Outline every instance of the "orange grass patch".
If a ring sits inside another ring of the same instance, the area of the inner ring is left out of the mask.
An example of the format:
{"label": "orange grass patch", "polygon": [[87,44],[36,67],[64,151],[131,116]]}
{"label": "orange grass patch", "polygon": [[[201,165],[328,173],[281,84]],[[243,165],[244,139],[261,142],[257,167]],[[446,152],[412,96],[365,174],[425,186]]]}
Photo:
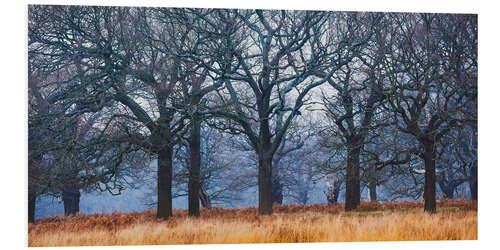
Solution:
{"label": "orange grass patch", "polygon": [[477,202],[458,200],[444,200],[438,202],[438,214],[428,214],[423,212],[423,204],[416,202],[383,203],[371,202],[363,202],[357,211],[343,212],[343,205],[296,205],[274,206],[272,216],[259,216],[255,207],[229,209],[225,208],[201,209],[201,218],[188,218],[186,210],[175,210],[171,219],[163,221],[155,219],[155,211],[151,210],[145,212],[80,215],[68,217],[60,216],[37,220],[35,224],[28,224],[28,246],[75,246],[98,245],[148,245],[171,244],[251,243],[320,242],[349,241],[390,241],[413,240],[477,240]]}

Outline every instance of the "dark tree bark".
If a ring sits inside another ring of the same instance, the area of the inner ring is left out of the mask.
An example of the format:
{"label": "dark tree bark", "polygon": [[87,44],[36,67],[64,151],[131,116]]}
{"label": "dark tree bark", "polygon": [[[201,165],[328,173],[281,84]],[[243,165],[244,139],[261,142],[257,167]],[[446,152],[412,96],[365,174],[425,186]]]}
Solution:
{"label": "dark tree bark", "polygon": [[423,155],[425,164],[425,173],[424,192],[423,196],[424,200],[424,211],[432,213],[436,213],[436,178],[435,163],[436,161],[435,142],[425,142],[424,145],[425,151]]}
{"label": "dark tree bark", "polygon": [[298,202],[302,204],[307,204],[309,200],[309,195],[311,182],[310,181],[312,175],[311,171],[309,171],[308,176],[308,178],[304,180],[303,176],[302,171],[298,171],[297,185],[298,191]]}
{"label": "dark tree bark", "polygon": [[[328,56],[321,50],[309,59],[298,60],[299,54],[312,38],[320,39],[320,32],[311,32],[314,28],[326,22],[325,16],[319,13],[303,12],[303,18],[292,17],[286,12],[270,17],[262,10],[253,10],[244,15],[235,16],[236,21],[242,21],[259,39],[253,40],[258,49],[257,58],[261,63],[255,64],[253,57],[249,57],[245,51],[238,49],[239,38],[231,35],[223,35],[220,39],[230,57],[224,56],[223,60],[227,62],[221,70],[212,68],[211,70],[218,71],[226,78],[225,85],[231,97],[231,110],[212,111],[216,115],[233,120],[241,126],[239,130],[247,135],[250,142],[258,157],[259,215],[272,214],[272,162],[273,156],[280,144],[294,118],[300,114],[300,110],[304,104],[303,100],[313,88],[323,84],[326,80],[322,78],[315,81],[306,83],[306,79],[313,76],[313,68],[305,67],[299,70],[296,64],[315,65],[320,62],[319,58]],[[232,85],[233,80],[237,82],[245,82],[256,98],[248,103],[246,94],[238,92]],[[282,97],[294,90],[299,92],[296,98],[286,100]],[[271,128],[269,125],[270,121],[275,119],[275,114],[284,118]],[[327,73],[327,77],[332,76],[333,72],[345,64],[344,60]],[[226,21],[220,25],[222,29],[227,28],[232,29],[233,23]],[[257,116],[259,125],[257,129],[253,121]],[[256,109],[246,109],[247,105],[256,105]],[[288,22],[293,23],[293,29],[286,28]],[[233,66],[232,59],[237,59],[237,65]],[[283,73],[284,69],[288,70],[292,68],[292,72]],[[253,16],[258,24],[253,24]],[[315,42],[310,45],[317,47]],[[284,68],[283,63],[288,63]],[[225,104],[228,100],[222,100]],[[276,21],[276,17],[281,19]],[[253,72],[258,69],[258,73]]]}
{"label": "dark tree bark", "polygon": [[477,162],[474,162],[471,167],[470,172],[469,186],[471,194],[471,200],[478,200],[478,173]]}
{"label": "dark tree bark", "polygon": [[377,185],[375,181],[372,181],[368,186],[370,198],[370,201],[377,201],[377,194],[376,189]]}
{"label": "dark tree bark", "polygon": [[[304,142],[300,142],[292,147],[286,147],[288,144],[288,137],[284,136],[276,152],[273,157],[272,166],[272,200],[273,204],[283,204],[283,191],[284,181],[281,176],[281,167],[280,163],[281,159],[287,155],[295,151],[300,149],[304,146]],[[304,187],[301,183],[299,193],[299,202],[306,204],[308,199],[308,187]],[[300,180],[302,175],[299,171],[299,178]]]}
{"label": "dark tree bark", "polygon": [[414,16],[402,14],[402,25],[391,31],[398,49],[393,51],[389,56],[393,64],[402,69],[400,72],[394,71],[394,75],[390,78],[392,91],[387,100],[395,116],[395,123],[398,130],[413,136],[419,141],[420,147],[423,151],[420,155],[424,162],[425,166],[424,201],[425,199],[424,211],[431,213],[436,213],[436,146],[445,135],[455,127],[477,122],[475,103],[477,99],[477,40],[477,25],[475,17],[465,17],[459,21],[449,16],[442,16],[436,19],[434,15],[422,14]]}
{"label": "dark tree bark", "polygon": [[203,207],[211,209],[209,208],[213,207],[211,206],[211,202],[210,197],[208,193],[202,184],[200,183],[199,195],[201,203]]}
{"label": "dark tree bark", "polygon": [[338,184],[338,185],[333,184],[335,185],[333,186],[337,186],[336,187],[333,193],[333,198],[332,200],[333,204],[337,204],[338,202],[338,200],[340,192],[340,185],[341,185],[339,181]]}
{"label": "dark tree bark", "polygon": [[283,203],[283,184],[279,176],[274,176],[272,182],[272,202],[280,205]]}
{"label": "dark tree bark", "polygon": [[347,162],[346,181],[345,209],[346,211],[350,211],[356,209],[360,204],[360,163],[359,158],[360,152],[360,148],[355,146],[351,147],[351,145],[348,150]]}
{"label": "dark tree bark", "polygon": [[69,188],[65,190],[64,190],[62,194],[62,197],[64,206],[64,210],[65,216],[75,215],[79,212],[80,192],[78,188]]}
{"label": "dark tree bark", "polygon": [[[356,209],[360,204],[361,199],[360,176],[360,153],[365,143],[365,139],[373,122],[374,111],[379,102],[383,100],[383,96],[375,86],[371,89],[365,105],[361,107],[365,110],[359,114],[361,121],[357,126],[355,120],[355,111],[353,107],[360,104],[354,103],[351,91],[346,91],[353,82],[350,79],[350,73],[345,77],[344,86],[341,86],[331,79],[329,80],[329,84],[336,89],[342,94],[342,105],[346,112],[341,115],[335,114],[335,112],[328,112],[335,117],[335,122],[338,128],[342,133],[347,143],[347,157],[346,180],[345,207],[346,212]],[[379,83],[373,81],[373,87]],[[344,125],[344,120],[346,125]]]}
{"label": "dark tree bark", "polygon": [[263,215],[267,215],[272,213],[272,156],[260,153],[259,156],[259,169],[258,176],[259,198],[259,214]]}
{"label": "dark tree bark", "polygon": [[157,178],[158,193],[157,214],[157,218],[162,219],[169,219],[172,215],[172,163],[173,151],[172,147],[166,147],[158,152],[158,171]]}
{"label": "dark tree bark", "polygon": [[200,198],[199,194],[200,190],[200,167],[201,163],[200,150],[200,140],[201,120],[198,115],[194,114],[192,118],[191,125],[191,133],[189,141],[190,154],[190,158],[188,192],[188,206],[189,216],[198,217],[200,216]]}
{"label": "dark tree bark", "polygon": [[438,182],[439,186],[442,192],[443,192],[444,198],[451,199],[455,198],[454,197],[454,192],[456,187],[445,182],[446,181],[441,180],[439,181]]}
{"label": "dark tree bark", "polygon": [[447,179],[445,175],[443,173],[442,175],[438,175],[437,182],[442,192],[443,192],[444,198],[453,199],[456,188],[466,181],[464,180],[466,179],[455,179],[451,180]]}
{"label": "dark tree bark", "polygon": [[[117,100],[128,107],[134,114],[136,118],[140,121],[152,132],[148,138],[147,142],[142,142],[131,137],[131,142],[145,148],[152,149],[158,156],[157,167],[157,219],[169,219],[172,215],[172,201],[173,145],[179,142],[172,136],[182,131],[184,127],[183,123],[174,122],[174,113],[166,108],[166,100],[168,96],[158,93],[156,97],[160,115],[156,122],[152,120],[144,109],[130,97],[121,92],[117,89],[118,93],[114,96]],[[176,126],[171,127],[171,123]]]}
{"label": "dark tree bark", "polygon": [[369,191],[370,201],[377,201],[377,170],[375,166],[373,166],[369,168],[369,172],[368,187]]}
{"label": "dark tree bark", "polygon": [[34,195],[30,195],[29,193],[28,202],[28,223],[35,223],[35,216],[36,200],[36,196]]}
{"label": "dark tree bark", "polygon": [[[273,160],[272,167],[272,200],[273,204],[275,203],[281,205],[283,201],[283,183],[280,177],[279,162],[279,157],[281,156],[275,155]],[[280,145],[280,150],[282,150],[282,148]],[[281,144],[284,145],[284,143]]]}
{"label": "dark tree bark", "polygon": [[[189,102],[191,122],[190,131],[190,137],[188,141],[190,159],[189,157],[188,204],[188,210],[189,216],[198,217],[200,216],[200,199],[205,207],[211,207],[207,191],[201,186],[201,125],[203,118],[200,113],[205,107],[202,106],[200,102],[205,95],[217,89],[222,86],[222,81],[217,81],[209,85],[202,88],[209,71],[205,69],[198,78],[191,74],[187,79],[181,78],[184,94],[188,98]],[[188,63],[189,66],[194,67]],[[191,89],[189,90],[189,85]]]}

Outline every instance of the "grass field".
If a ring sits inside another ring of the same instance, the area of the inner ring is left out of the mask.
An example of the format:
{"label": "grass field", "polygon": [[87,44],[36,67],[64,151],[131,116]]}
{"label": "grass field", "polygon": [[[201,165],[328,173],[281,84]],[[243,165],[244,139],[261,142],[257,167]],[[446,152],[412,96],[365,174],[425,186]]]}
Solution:
{"label": "grass field", "polygon": [[201,209],[201,218],[188,218],[186,210],[174,210],[174,217],[166,221],[156,220],[154,210],[138,213],[124,213],[81,215],[69,217],[52,217],[39,220],[28,226],[28,246],[82,246],[105,245],[147,245],[172,244],[272,243],[313,242],[358,241],[408,241],[431,240],[477,240],[478,231],[477,212],[477,202],[453,200],[438,201],[438,212],[434,214],[423,213],[423,204],[414,202],[388,203],[362,203],[358,210],[344,213],[342,205],[297,205],[275,206],[271,216],[258,216],[256,207],[229,209],[223,208]]}

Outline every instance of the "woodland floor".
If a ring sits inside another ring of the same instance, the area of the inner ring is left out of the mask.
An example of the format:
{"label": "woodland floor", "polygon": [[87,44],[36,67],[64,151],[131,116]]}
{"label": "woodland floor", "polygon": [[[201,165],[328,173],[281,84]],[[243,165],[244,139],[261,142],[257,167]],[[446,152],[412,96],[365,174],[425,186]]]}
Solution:
{"label": "woodland floor", "polygon": [[36,220],[36,224],[28,224],[28,246],[72,246],[190,244],[255,243],[329,242],[346,241],[409,241],[432,240],[478,240],[477,202],[458,200],[442,200],[437,203],[437,214],[428,214],[423,212],[423,203],[415,202],[384,203],[370,202],[363,202],[356,211],[344,212],[343,205],[296,205],[274,206],[272,216],[259,216],[256,207],[234,208],[236,209],[223,208],[201,209],[201,218],[188,218],[186,210],[175,210],[172,218],[166,221],[156,220],[154,210],[143,212],[82,215],[66,217],[59,216]]}

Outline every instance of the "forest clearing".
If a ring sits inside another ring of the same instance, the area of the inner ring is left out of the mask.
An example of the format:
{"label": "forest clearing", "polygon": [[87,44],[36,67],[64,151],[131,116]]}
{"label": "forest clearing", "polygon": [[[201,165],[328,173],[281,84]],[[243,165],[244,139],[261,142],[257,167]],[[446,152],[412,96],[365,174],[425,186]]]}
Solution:
{"label": "forest clearing", "polygon": [[171,218],[164,221],[155,219],[155,211],[151,210],[145,212],[80,215],[66,217],[60,216],[37,220],[35,224],[29,224],[29,246],[83,246],[128,245],[199,244],[248,243],[336,242],[357,241],[410,241],[433,240],[478,240],[477,202],[461,200],[439,200],[437,204],[437,213],[431,214],[423,212],[423,203],[415,202],[397,202],[393,203],[363,202],[356,211],[344,212],[344,205],[295,205],[273,206],[273,215],[259,216],[257,208],[251,207],[233,209],[216,207],[211,209],[202,208],[200,218],[188,217],[187,210],[175,210]]}

